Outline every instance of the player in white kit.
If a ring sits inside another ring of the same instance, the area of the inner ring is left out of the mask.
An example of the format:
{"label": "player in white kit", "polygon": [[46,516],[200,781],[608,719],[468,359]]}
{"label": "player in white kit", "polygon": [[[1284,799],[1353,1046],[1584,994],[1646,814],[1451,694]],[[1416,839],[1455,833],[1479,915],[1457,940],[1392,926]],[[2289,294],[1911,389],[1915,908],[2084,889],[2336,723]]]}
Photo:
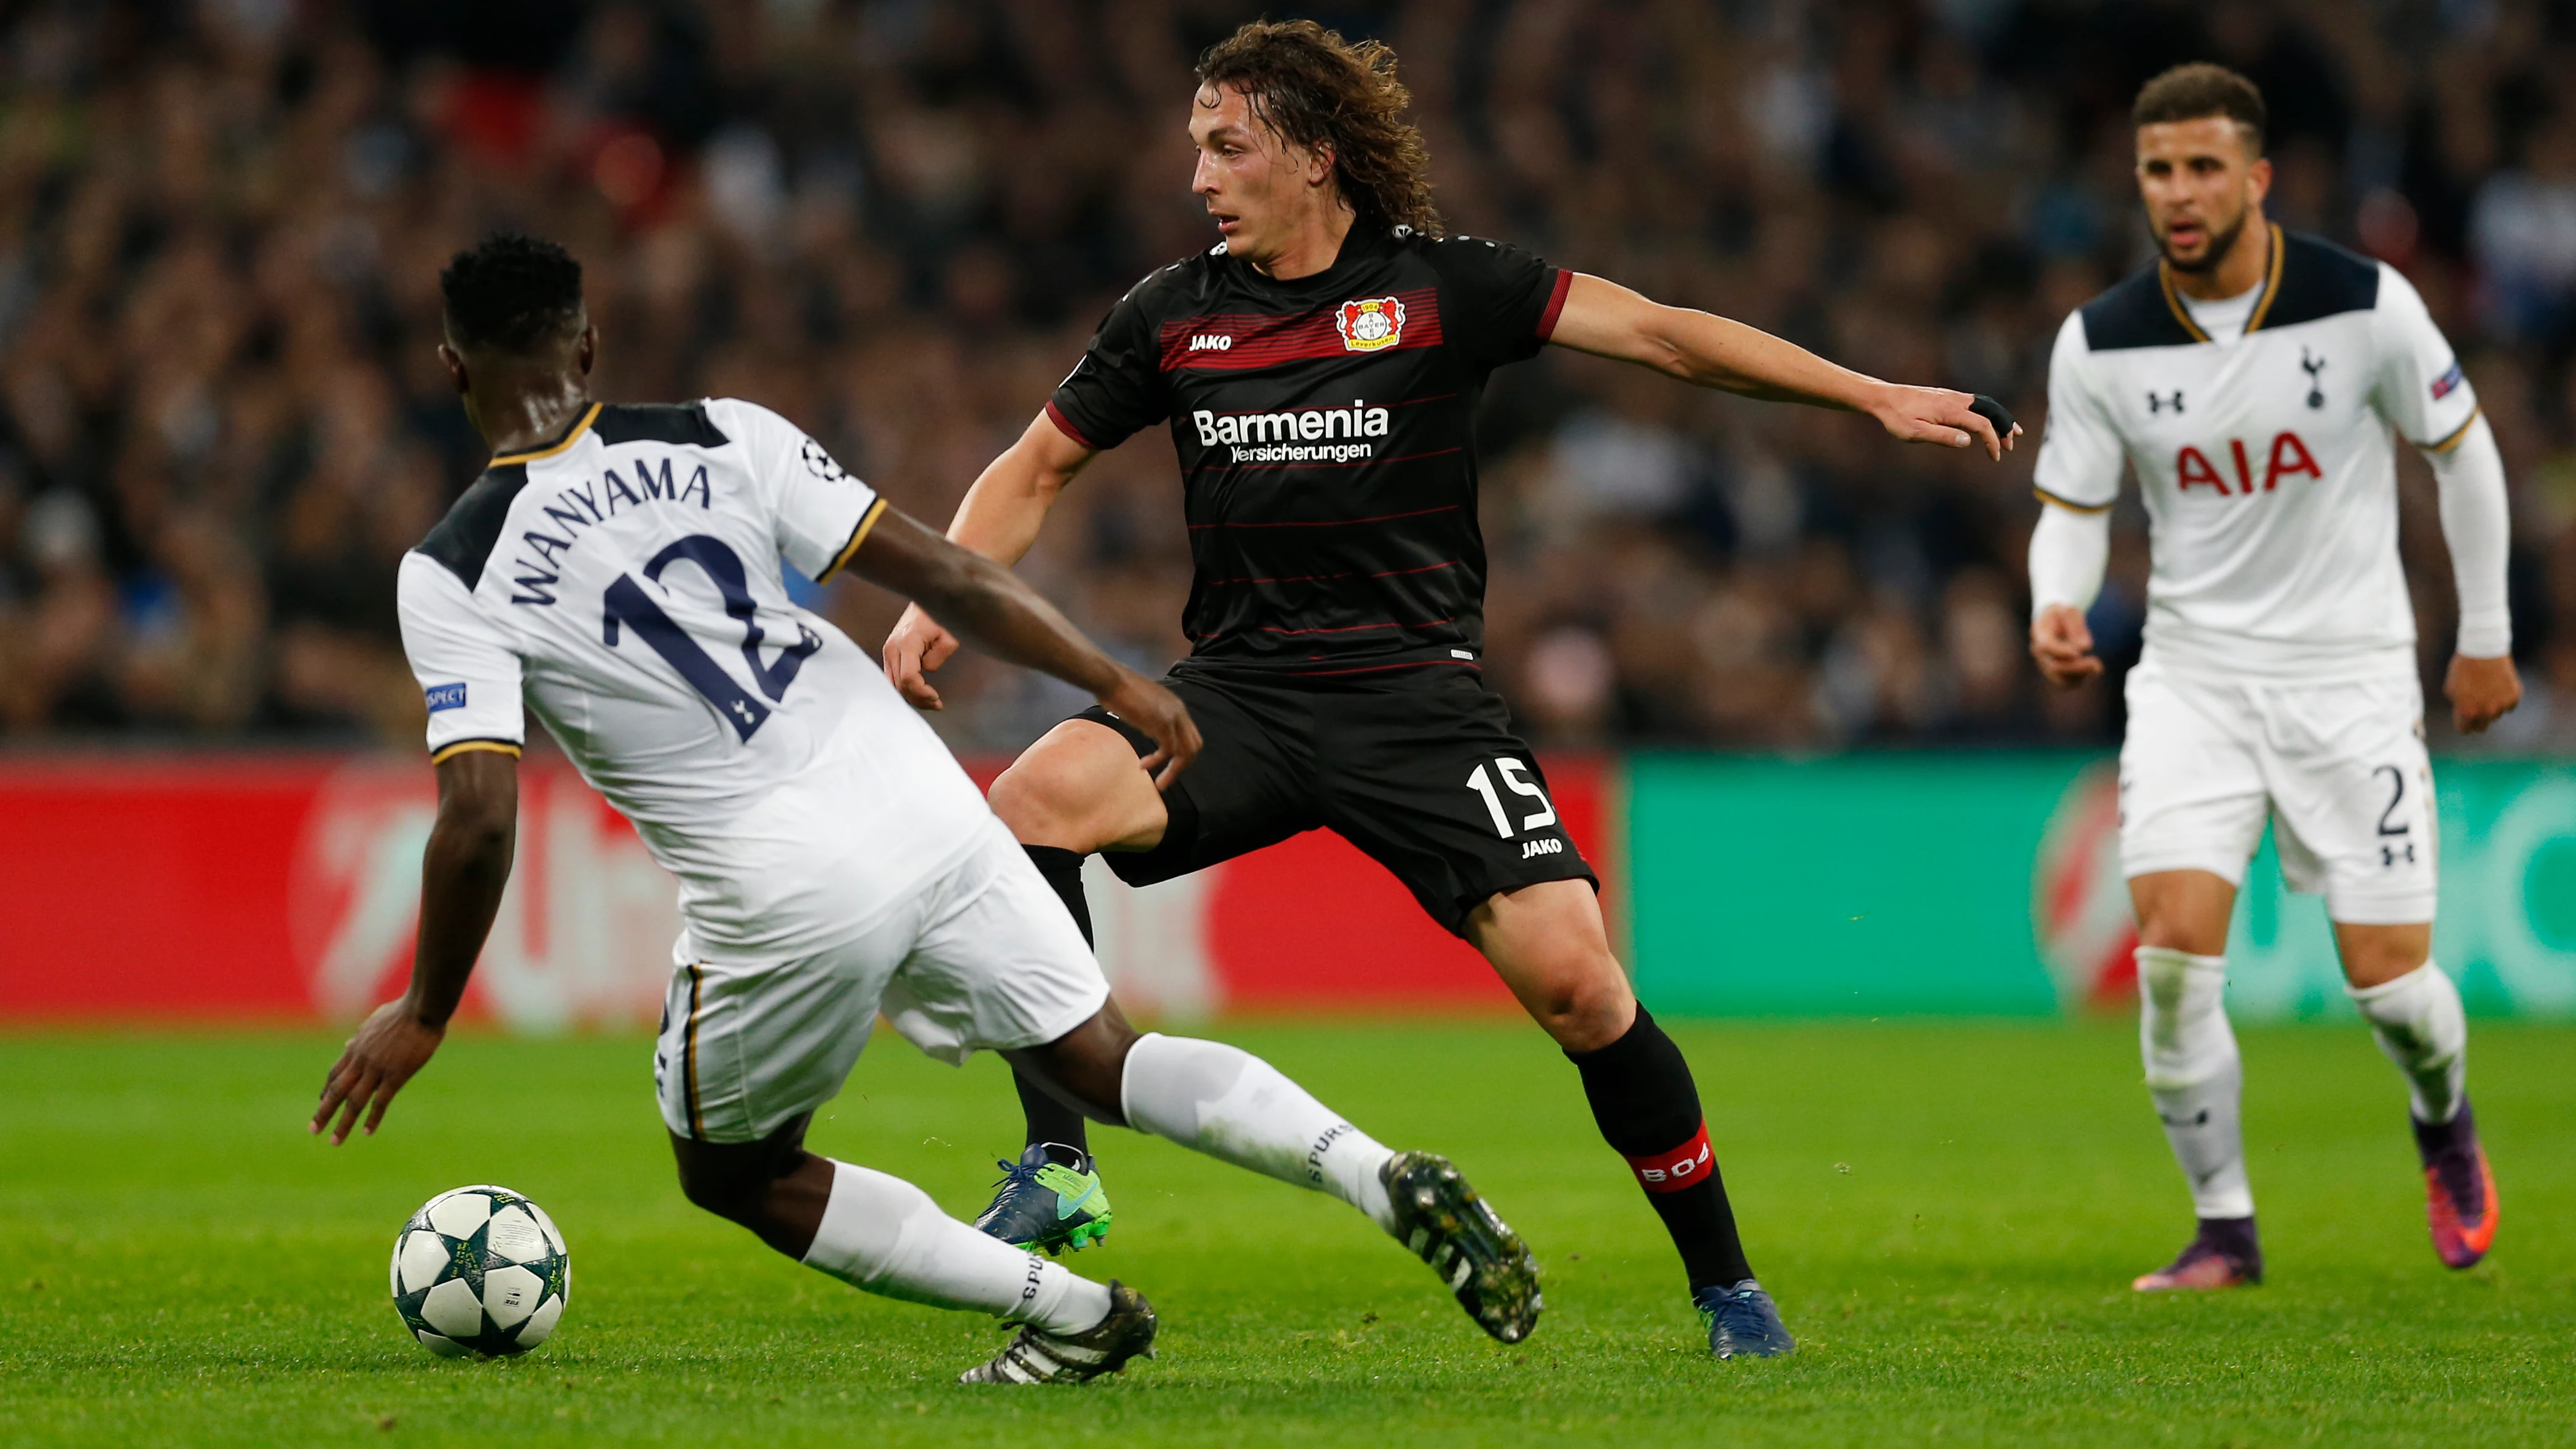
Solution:
{"label": "player in white kit", "polygon": [[892,1298],[993,1313],[1023,1330],[967,1382],[1081,1381],[1150,1352],[1155,1317],[1131,1288],[1093,1283],[947,1216],[909,1182],[803,1150],[812,1111],[837,1094],[881,1011],[920,1049],[952,1062],[989,1048],[1094,1119],[1148,1131],[1252,1170],[1343,1197],[1427,1260],[1484,1329],[1508,1343],[1525,1338],[1540,1307],[1531,1255],[1443,1158],[1386,1150],[1259,1059],[1218,1043],[1132,1032],[1066,909],[946,749],[857,645],[786,595],[780,559],[819,580],[847,570],[936,607],[996,655],[1079,684],[1161,746],[1139,764],[1166,783],[1198,749],[1197,729],[1169,691],[1109,659],[1007,571],[897,513],[800,430],[761,406],[723,398],[676,406],[601,405],[586,395],[596,349],[574,260],[550,243],[500,236],[457,256],[445,274],[446,366],[495,460],[401,568],[398,593],[407,654],[426,694],[439,791],[410,989],[370,1015],[332,1070],[311,1128],[341,1142],[362,1115],[371,1134],[392,1097],[435,1051],[487,933],[511,865],[523,700],[680,883],[683,930],[654,1063],[658,1093],[687,1197],[820,1271]]}
{"label": "player in white kit", "polygon": [[2136,471],[2150,522],[2152,563],[2143,658],[2127,679],[2128,724],[2120,761],[2121,853],[2139,923],[2138,971],[2146,1081],[2195,1202],[2200,1229],[2174,1263],[2135,1282],[2140,1291],[2258,1283],[2263,1269],[2238,1124],[2242,1068],[2223,1006],[2224,950],[2236,889],[2268,819],[2290,888],[2325,896],[2351,998],[2407,1081],[2435,1250],[2454,1269],[2476,1264],[2493,1241],[2498,1203],[2465,1092],[2465,1022],[2457,989],[2429,956],[2438,862],[2411,606],[2399,557],[2392,431],[2432,462],[2461,614],[2447,687],[2459,729],[2478,732],[2518,702],[2506,598],[2507,502],[2500,454],[2458,363],[2415,291],[2396,270],[2266,222],[2263,100],[2251,82],[2214,65],[2183,65],[2149,82],[2134,107],[2140,189],[2162,258],[2067,318],[2051,356],[2049,416],[2033,482],[2045,506],[2030,545],[2034,658],[2051,681],[2071,688],[2101,673],[2083,615],[2101,585],[2123,464]]}

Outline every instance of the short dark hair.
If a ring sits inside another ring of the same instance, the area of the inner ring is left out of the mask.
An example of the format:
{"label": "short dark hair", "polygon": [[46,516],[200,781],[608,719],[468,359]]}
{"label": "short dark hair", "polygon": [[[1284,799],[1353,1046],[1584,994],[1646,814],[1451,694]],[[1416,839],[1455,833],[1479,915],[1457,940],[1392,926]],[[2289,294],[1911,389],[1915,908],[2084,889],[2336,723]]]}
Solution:
{"label": "short dark hair", "polygon": [[571,339],[586,323],[579,262],[553,242],[514,233],[495,233],[471,248],[456,252],[439,278],[450,337],[460,346],[526,355]]}
{"label": "short dark hair", "polygon": [[2146,83],[2137,95],[2131,115],[2134,127],[2222,116],[2237,123],[2243,130],[2248,153],[2261,155],[2267,126],[2267,111],[2260,90],[2243,75],[2214,63],[2196,62],[2171,67]]}
{"label": "short dark hair", "polygon": [[1244,92],[1255,114],[1285,141],[1304,148],[1329,147],[1333,153],[1335,180],[1359,217],[1377,226],[1403,225],[1431,238],[1442,235],[1442,223],[1431,193],[1428,153],[1418,129],[1403,119],[1410,93],[1396,78],[1396,53],[1379,41],[1351,42],[1311,20],[1250,22],[1200,55],[1195,74],[1204,86],[1233,86]]}

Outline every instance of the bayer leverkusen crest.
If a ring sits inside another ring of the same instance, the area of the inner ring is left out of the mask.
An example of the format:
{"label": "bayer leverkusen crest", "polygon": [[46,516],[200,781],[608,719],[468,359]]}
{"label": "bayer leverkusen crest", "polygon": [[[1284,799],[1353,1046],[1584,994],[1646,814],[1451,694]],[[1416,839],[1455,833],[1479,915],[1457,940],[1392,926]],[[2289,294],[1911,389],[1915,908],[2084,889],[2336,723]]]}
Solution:
{"label": "bayer leverkusen crest", "polygon": [[1334,321],[1347,351],[1368,352],[1392,346],[1400,341],[1405,321],[1405,307],[1395,296],[1346,301],[1339,307]]}

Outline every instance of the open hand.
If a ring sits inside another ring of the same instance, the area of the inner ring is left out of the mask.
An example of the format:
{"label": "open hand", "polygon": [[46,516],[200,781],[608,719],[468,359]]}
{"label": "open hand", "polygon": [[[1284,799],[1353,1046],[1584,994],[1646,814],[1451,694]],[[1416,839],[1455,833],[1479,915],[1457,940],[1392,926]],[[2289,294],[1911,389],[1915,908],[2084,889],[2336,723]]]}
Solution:
{"label": "open hand", "polygon": [[2521,689],[2512,657],[2476,658],[2454,655],[2445,680],[2445,695],[2453,704],[2455,729],[2464,734],[2479,734],[2519,704]]}
{"label": "open hand", "polygon": [[937,711],[944,707],[942,699],[926,679],[926,674],[939,668],[958,650],[961,642],[916,603],[908,606],[884,644],[882,656],[885,674],[905,700],[920,710]]}
{"label": "open hand", "polygon": [[1118,683],[1099,696],[1101,704],[1117,717],[1154,740],[1158,748],[1139,763],[1155,776],[1156,789],[1165,789],[1201,750],[1201,736],[1185,705],[1166,687],[1122,667]]}
{"label": "open hand", "polygon": [[1988,402],[1994,416],[2004,418],[2007,430],[2000,432],[1987,413],[1978,409],[1976,396],[1951,390],[1889,384],[1866,411],[1899,440],[1962,448],[1981,444],[1996,462],[2012,448],[2023,430],[1998,405]]}
{"label": "open hand", "polygon": [[[329,1128],[333,1145],[342,1144],[364,1111],[364,1132],[373,1135],[393,1097],[430,1058],[443,1039],[444,1029],[423,1024],[405,998],[379,1006],[359,1028],[330,1072],[308,1131],[316,1136]],[[341,1115],[335,1129],[330,1123],[335,1111]]]}
{"label": "open hand", "polygon": [[2069,605],[2059,604],[2045,607],[2034,620],[2030,632],[2030,651],[2043,676],[2058,687],[2073,689],[2103,674],[2103,663],[2093,652],[2093,640],[2083,613]]}

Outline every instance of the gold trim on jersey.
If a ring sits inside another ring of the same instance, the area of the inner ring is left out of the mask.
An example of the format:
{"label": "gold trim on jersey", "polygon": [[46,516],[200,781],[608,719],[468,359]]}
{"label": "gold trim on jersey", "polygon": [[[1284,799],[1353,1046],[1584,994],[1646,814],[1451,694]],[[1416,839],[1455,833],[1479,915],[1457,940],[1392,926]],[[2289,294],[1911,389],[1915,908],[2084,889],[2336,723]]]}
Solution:
{"label": "gold trim on jersey", "polygon": [[2260,328],[2279,293],[2281,280],[2284,272],[2286,251],[2285,240],[2280,227],[2275,224],[2266,224],[2271,250],[2263,293],[2249,318],[2245,331],[2248,336]]}
{"label": "gold trim on jersey", "polygon": [[522,757],[522,746],[507,741],[492,739],[469,739],[453,742],[434,751],[431,757],[433,765],[440,764],[460,754],[478,751],[488,751],[506,754],[515,759]]}
{"label": "gold trim on jersey", "polygon": [[2108,511],[2116,506],[2116,501],[2097,505],[2082,504],[2058,496],[2044,489],[2034,486],[2032,492],[2040,501],[2082,514],[2096,514]]}
{"label": "gold trim on jersey", "polygon": [[683,1087],[686,1114],[692,1138],[703,1140],[705,1135],[698,1083],[698,1035],[701,1007],[701,962],[691,962],[686,966],[689,982],[689,1012],[684,1034],[683,1055]]}
{"label": "gold trim on jersey", "polygon": [[2444,438],[2434,443],[2418,445],[2421,450],[2430,453],[2447,453],[2457,448],[2464,440],[2467,433],[2482,415],[2484,407],[2480,404],[2474,408],[2470,417]]}
{"label": "gold trim on jersey", "polygon": [[592,427],[604,404],[594,402],[573,427],[560,441],[541,449],[493,457],[491,466],[524,463],[556,455],[570,448]]}
{"label": "gold trim on jersey", "polygon": [[[2244,331],[2248,336],[2261,326],[2279,293],[2285,263],[2286,249],[2283,235],[2279,226],[2267,223],[2270,255],[2262,290]],[[2175,285],[2173,267],[2159,258],[2158,271],[2161,291],[2173,316],[2195,342],[2207,343],[2213,340],[2192,318]]]}
{"label": "gold trim on jersey", "polygon": [[831,563],[814,581],[818,584],[828,582],[849,563],[889,506],[887,499],[880,497],[869,508],[855,527],[850,537]]}

